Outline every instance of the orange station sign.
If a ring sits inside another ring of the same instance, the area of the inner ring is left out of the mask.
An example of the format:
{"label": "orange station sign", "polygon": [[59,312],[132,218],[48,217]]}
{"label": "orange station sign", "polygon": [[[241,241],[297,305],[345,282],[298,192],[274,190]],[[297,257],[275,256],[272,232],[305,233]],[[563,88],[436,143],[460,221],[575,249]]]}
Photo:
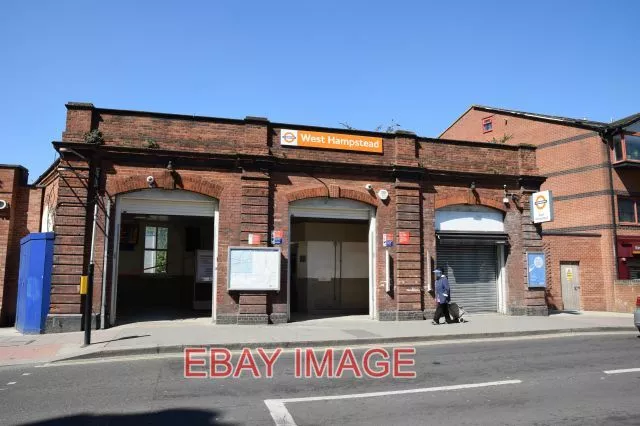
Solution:
{"label": "orange station sign", "polygon": [[374,153],[383,153],[383,139],[379,137],[374,137],[355,135],[298,130],[280,129],[280,140],[281,146],[291,146],[340,150],[356,151]]}

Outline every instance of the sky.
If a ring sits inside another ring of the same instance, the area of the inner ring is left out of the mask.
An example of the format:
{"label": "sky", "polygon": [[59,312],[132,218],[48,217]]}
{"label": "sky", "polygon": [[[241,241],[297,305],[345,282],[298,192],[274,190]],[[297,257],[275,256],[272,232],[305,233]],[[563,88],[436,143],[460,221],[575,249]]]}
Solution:
{"label": "sky", "polygon": [[640,111],[639,93],[640,57],[640,33],[634,20],[640,13],[639,0],[590,1],[515,1],[499,0],[467,1],[332,1],[145,1],[57,1],[3,0],[0,9],[0,164],[22,164],[30,170],[30,182],[39,176],[56,157],[50,142],[60,140],[66,119],[66,101],[91,102],[97,107],[234,118],[261,116],[276,122],[341,127],[341,122],[365,131],[395,123],[422,136],[436,137],[472,104],[477,104],[608,122]]}

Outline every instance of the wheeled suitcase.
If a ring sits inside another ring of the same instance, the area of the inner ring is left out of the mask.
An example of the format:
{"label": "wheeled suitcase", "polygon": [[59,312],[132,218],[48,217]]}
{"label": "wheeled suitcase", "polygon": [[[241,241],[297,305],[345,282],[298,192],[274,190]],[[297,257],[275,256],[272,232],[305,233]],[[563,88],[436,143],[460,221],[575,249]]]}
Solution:
{"label": "wheeled suitcase", "polygon": [[466,321],[462,318],[466,313],[463,308],[456,303],[454,302],[453,302],[449,304],[449,312],[452,319],[452,320],[460,322],[464,322]]}

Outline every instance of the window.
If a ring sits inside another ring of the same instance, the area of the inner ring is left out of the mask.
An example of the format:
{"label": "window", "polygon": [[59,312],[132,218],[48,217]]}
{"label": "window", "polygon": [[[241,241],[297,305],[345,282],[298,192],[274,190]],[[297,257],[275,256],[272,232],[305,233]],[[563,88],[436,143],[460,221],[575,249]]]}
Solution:
{"label": "window", "polygon": [[492,119],[490,118],[486,118],[482,120],[482,122],[483,132],[486,133],[492,131]]}
{"label": "window", "polygon": [[640,161],[640,135],[634,134],[625,134],[621,135],[617,135],[613,137],[613,143],[615,160],[616,162],[625,161]]}
{"label": "window", "polygon": [[629,270],[629,274],[630,274],[629,278],[633,280],[640,280],[640,259],[634,258],[635,259],[630,259],[627,261],[627,265]]}
{"label": "window", "polygon": [[630,135],[624,135],[625,147],[626,148],[627,160],[640,161],[640,136]]}
{"label": "window", "polygon": [[622,143],[622,139],[620,135],[616,135],[613,139],[615,154],[615,160],[618,161],[622,161],[624,156],[623,153]]}
{"label": "window", "polygon": [[150,226],[146,226],[145,231],[144,271],[144,273],[167,274],[168,231],[168,227]]}
{"label": "window", "polygon": [[638,205],[640,202],[636,200],[625,198],[618,198],[618,214],[620,222],[633,223],[638,223],[637,210]]}

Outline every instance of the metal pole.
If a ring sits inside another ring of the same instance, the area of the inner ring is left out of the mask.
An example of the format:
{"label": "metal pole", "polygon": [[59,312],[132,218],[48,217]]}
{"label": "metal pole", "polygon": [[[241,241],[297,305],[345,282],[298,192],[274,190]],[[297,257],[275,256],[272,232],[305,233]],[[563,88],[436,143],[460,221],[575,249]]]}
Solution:
{"label": "metal pole", "polygon": [[102,290],[101,297],[100,322],[100,328],[104,330],[106,323],[105,319],[106,311],[106,286],[107,276],[108,246],[109,234],[110,218],[111,200],[107,197],[106,215],[105,222],[105,230],[103,260]]}
{"label": "metal pole", "polygon": [[88,272],[87,294],[85,298],[84,323],[84,345],[87,346],[91,344],[91,324],[92,304],[94,269],[94,252],[95,232],[97,217],[97,202],[94,201],[94,207],[91,242],[90,260]]}
{"label": "metal pole", "polygon": [[89,264],[87,293],[85,297],[84,328],[84,345],[86,346],[90,345],[91,341],[91,320],[92,304],[93,284],[94,266],[93,262]]}

